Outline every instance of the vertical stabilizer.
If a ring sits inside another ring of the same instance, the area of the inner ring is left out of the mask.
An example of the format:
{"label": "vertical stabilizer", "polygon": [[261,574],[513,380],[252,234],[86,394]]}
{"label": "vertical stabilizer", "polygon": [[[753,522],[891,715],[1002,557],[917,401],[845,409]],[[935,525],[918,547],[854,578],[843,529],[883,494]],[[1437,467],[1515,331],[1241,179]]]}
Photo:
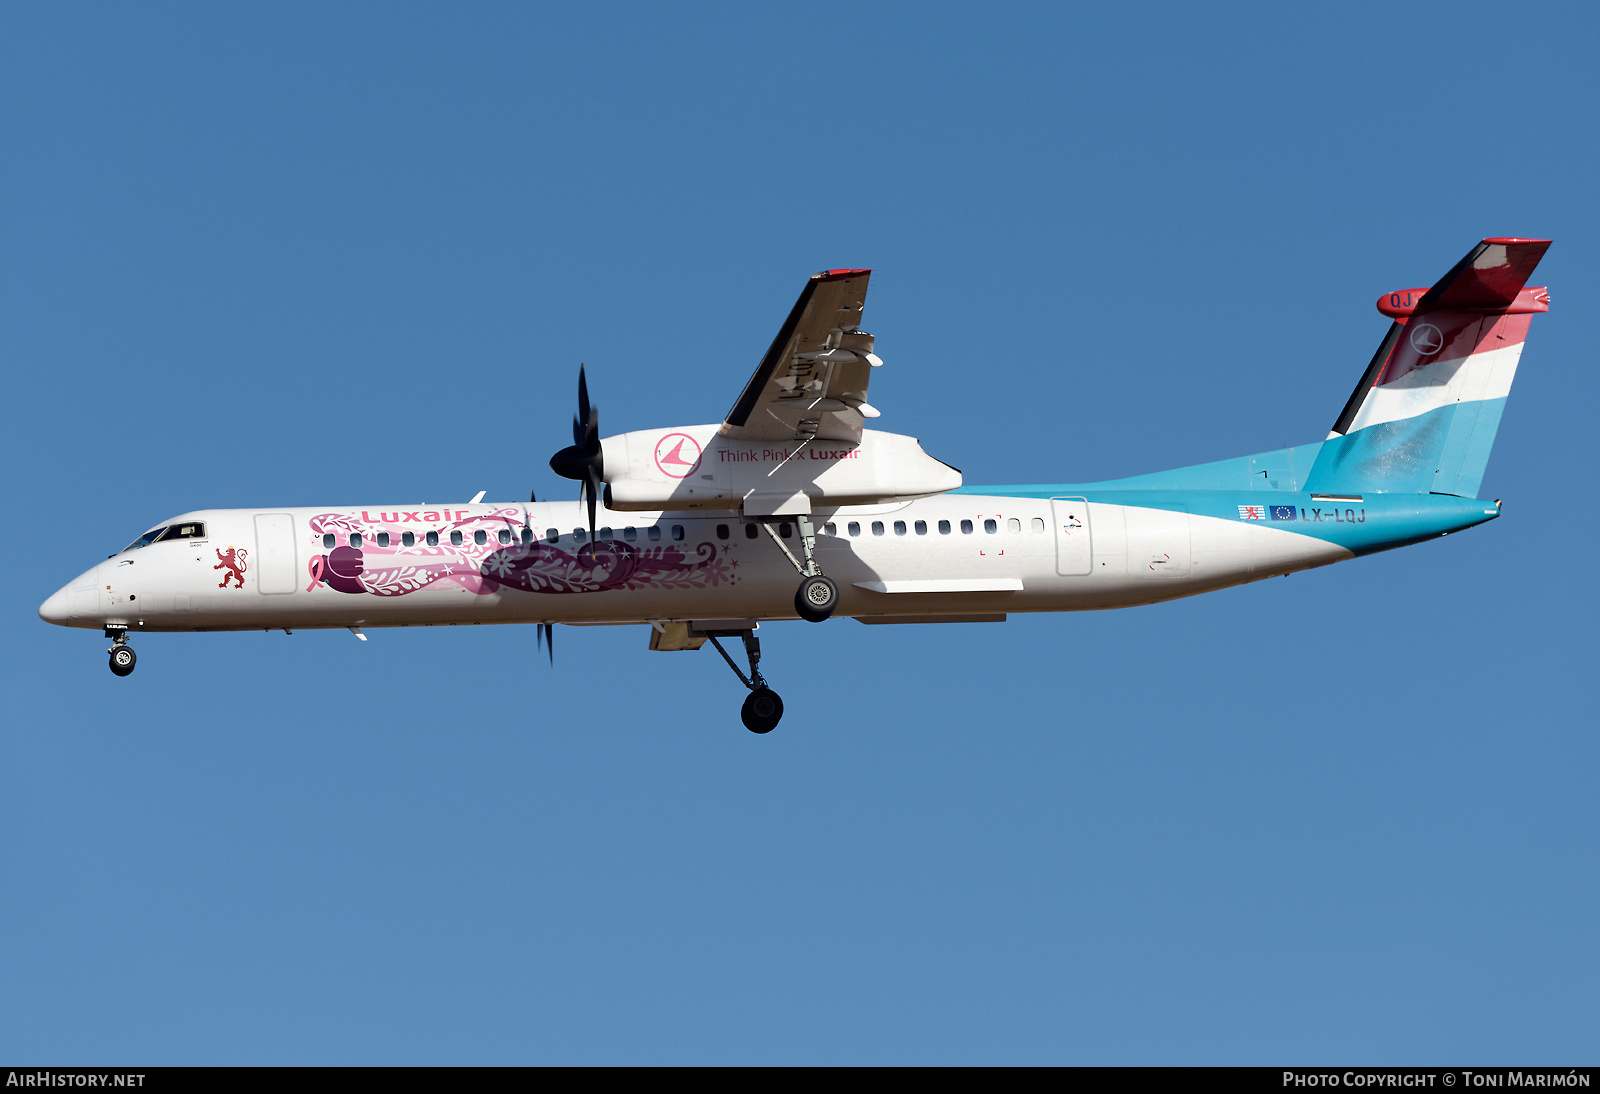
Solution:
{"label": "vertical stabilizer", "polygon": [[1490,237],[1479,244],[1432,288],[1391,292],[1378,300],[1378,309],[1395,320],[1323,446],[1307,481],[1307,489],[1320,492],[1416,492],[1476,497],[1533,314],[1549,310],[1546,289],[1523,287],[1551,241]]}

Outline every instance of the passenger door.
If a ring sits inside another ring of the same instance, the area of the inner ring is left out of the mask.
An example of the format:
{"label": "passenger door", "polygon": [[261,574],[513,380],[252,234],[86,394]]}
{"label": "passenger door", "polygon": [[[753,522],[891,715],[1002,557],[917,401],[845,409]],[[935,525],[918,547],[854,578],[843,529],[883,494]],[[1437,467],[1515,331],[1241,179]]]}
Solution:
{"label": "passenger door", "polygon": [[262,594],[287,594],[295,592],[298,586],[299,576],[292,515],[285,513],[255,515],[256,541],[256,564],[258,591]]}
{"label": "passenger door", "polygon": [[1092,543],[1088,504],[1084,498],[1052,498],[1051,503],[1054,521],[1057,556],[1057,574],[1064,576],[1082,576],[1092,572]]}

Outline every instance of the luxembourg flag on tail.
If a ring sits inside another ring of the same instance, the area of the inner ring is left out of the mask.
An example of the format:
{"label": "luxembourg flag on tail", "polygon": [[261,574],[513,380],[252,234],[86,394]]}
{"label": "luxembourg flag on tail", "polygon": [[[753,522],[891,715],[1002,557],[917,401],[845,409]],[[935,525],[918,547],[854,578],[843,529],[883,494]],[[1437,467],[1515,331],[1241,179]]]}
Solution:
{"label": "luxembourg flag on tail", "polygon": [[1551,243],[1547,240],[1495,237],[1484,239],[1431,288],[1394,291],[1378,299],[1378,310],[1394,322],[1321,449],[1305,486],[1310,492],[1411,492],[1476,497],[1533,316],[1549,310],[1548,291],[1525,284]]}

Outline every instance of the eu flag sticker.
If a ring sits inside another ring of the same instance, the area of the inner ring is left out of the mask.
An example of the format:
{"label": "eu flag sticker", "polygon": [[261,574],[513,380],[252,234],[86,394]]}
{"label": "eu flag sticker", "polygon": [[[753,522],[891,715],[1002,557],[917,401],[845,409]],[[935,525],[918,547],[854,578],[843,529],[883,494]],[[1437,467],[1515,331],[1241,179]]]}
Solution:
{"label": "eu flag sticker", "polygon": [[1270,518],[1274,521],[1293,521],[1297,519],[1296,507],[1291,505],[1275,505],[1270,507]]}

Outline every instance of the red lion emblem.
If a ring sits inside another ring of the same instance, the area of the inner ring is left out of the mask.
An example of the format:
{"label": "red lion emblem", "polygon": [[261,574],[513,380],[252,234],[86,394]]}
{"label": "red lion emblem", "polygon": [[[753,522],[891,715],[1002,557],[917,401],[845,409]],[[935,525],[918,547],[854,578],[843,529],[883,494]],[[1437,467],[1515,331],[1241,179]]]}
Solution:
{"label": "red lion emblem", "polygon": [[237,581],[236,588],[243,588],[243,576],[247,568],[247,551],[230,546],[225,555],[219,548],[216,553],[220,561],[218,565],[213,567],[214,570],[228,570],[218,588],[227,588],[231,579]]}

